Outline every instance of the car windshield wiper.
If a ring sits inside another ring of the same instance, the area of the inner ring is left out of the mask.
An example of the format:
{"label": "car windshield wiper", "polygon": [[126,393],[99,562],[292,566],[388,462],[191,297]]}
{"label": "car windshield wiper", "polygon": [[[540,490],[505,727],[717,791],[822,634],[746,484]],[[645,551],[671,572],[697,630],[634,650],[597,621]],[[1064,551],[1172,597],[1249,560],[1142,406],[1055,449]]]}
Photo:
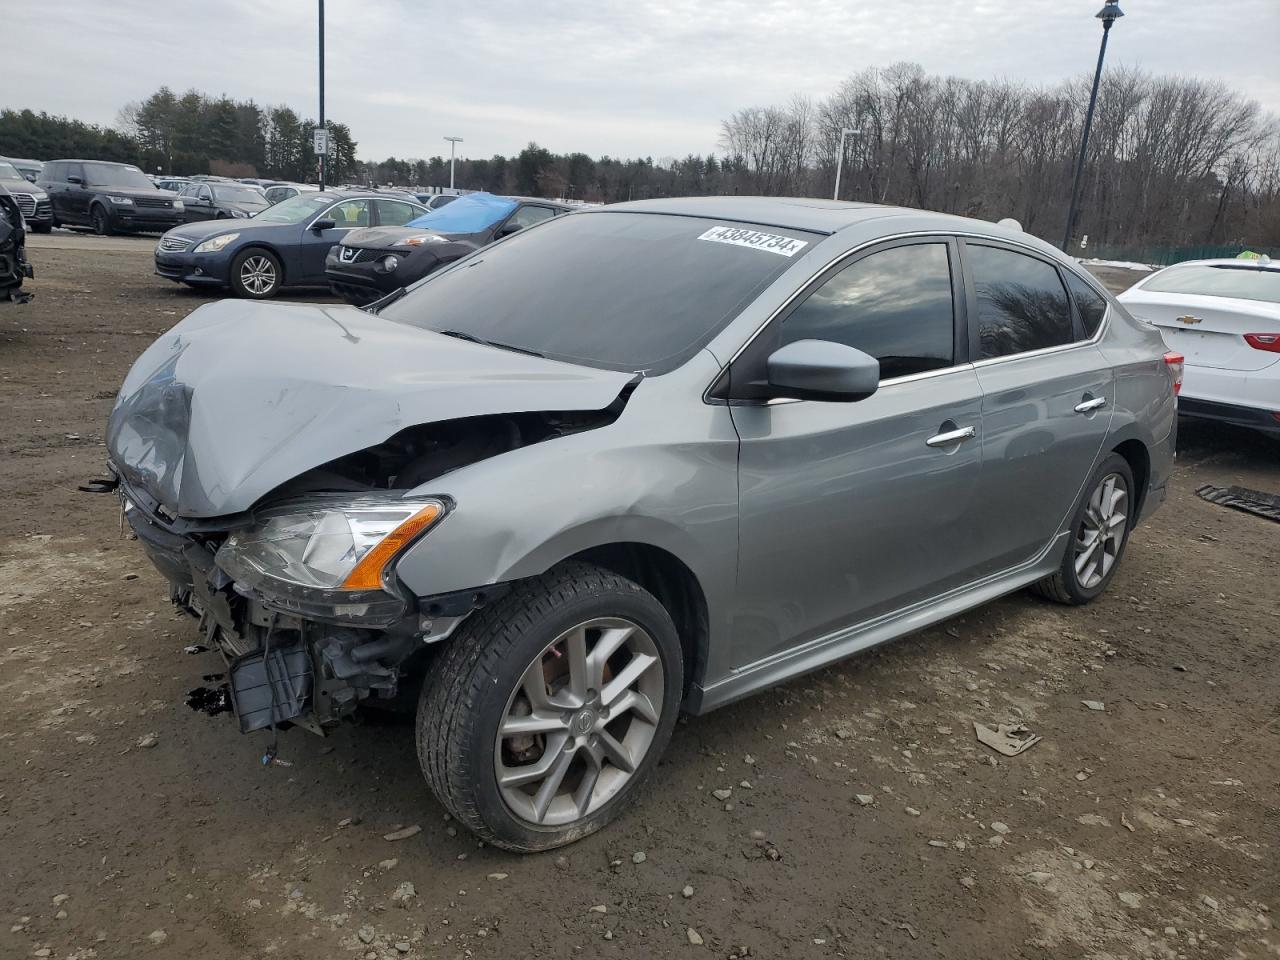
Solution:
{"label": "car windshield wiper", "polygon": [[534,350],[481,338],[465,332],[452,330],[439,331],[442,335],[495,348],[530,355],[544,359],[544,354]]}
{"label": "car windshield wiper", "polygon": [[389,294],[372,304],[370,304],[365,308],[367,311],[375,314],[379,312],[385,307],[395,302],[404,296],[407,292],[407,287],[400,287]]}

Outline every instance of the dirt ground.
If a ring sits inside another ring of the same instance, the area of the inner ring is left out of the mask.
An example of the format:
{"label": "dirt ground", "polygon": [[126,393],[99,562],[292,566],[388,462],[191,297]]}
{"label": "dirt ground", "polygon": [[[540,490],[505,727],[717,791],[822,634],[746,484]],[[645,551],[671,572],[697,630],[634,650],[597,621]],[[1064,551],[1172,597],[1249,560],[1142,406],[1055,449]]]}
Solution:
{"label": "dirt ground", "polygon": [[[721,711],[682,722],[652,790],[616,825],[558,854],[521,857],[482,847],[450,824],[418,775],[411,726],[368,722],[323,739],[295,730],[281,739],[288,767],[260,765],[265,737],[238,735],[231,719],[194,713],[183,700],[220,661],[183,652],[195,635],[134,543],[121,538],[115,499],[78,493],[76,484],[101,472],[103,429],[118,382],[147,342],[207,299],[151,275],[152,240],[79,237],[33,237],[34,302],[0,308],[0,940],[0,958],[453,958],[733,956],[899,958],[1219,958],[1280,956],[1280,600],[1280,525],[1200,501],[1193,490],[1206,481],[1280,491],[1280,444],[1238,430],[1184,422],[1171,499],[1136,535],[1110,592],[1089,608],[1055,607],[1022,594]],[[1044,740],[1018,758],[1001,758],[974,740],[973,722],[1024,722]],[[413,824],[422,832],[397,842],[383,835]],[[1108,280],[1120,289],[1138,275],[1119,272]]]}

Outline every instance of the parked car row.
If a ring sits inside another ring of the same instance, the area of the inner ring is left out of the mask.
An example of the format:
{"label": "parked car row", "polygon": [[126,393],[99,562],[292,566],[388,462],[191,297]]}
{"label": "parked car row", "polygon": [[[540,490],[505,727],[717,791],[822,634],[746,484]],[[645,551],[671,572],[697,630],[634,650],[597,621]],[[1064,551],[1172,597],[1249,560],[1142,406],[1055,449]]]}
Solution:
{"label": "parked car row", "polygon": [[[283,289],[327,285],[349,302],[362,306],[411,283],[493,241],[569,211],[571,207],[550,201],[475,193],[434,210],[401,195],[358,190],[308,191],[272,206],[250,219],[182,225],[167,232],[155,247],[155,270],[159,276],[195,287],[225,288],[241,298],[268,299]],[[186,190],[210,190],[215,196],[219,186],[191,183]]]}

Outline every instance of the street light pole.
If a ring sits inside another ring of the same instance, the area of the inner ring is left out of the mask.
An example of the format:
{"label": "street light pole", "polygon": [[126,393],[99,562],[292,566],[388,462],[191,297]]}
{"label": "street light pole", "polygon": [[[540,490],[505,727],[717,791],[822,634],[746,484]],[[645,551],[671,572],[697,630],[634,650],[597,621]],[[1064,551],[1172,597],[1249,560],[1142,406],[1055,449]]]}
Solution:
{"label": "street light pole", "polygon": [[450,136],[443,138],[451,143],[450,172],[450,181],[449,186],[451,190],[454,189],[455,181],[454,172],[455,174],[455,151],[457,142],[463,142],[463,138]]}
{"label": "street light pole", "polygon": [[[319,127],[325,130],[324,80],[325,76],[324,65],[324,0],[318,0],[319,14],[319,28],[318,32],[319,44]],[[319,186],[321,191],[325,191],[326,183],[327,161],[327,150],[319,157]]]}
{"label": "street light pole", "polygon": [[1105,0],[1105,5],[1095,16],[1102,21],[1103,33],[1090,98],[1085,118],[1080,149],[1074,176],[1062,247],[1063,251],[1067,251],[1075,224],[1079,193],[1086,156],[1092,120],[1094,113],[1109,33],[1115,21],[1124,15],[1118,5],[1119,0]]}
{"label": "street light pole", "polygon": [[839,150],[833,195],[833,200],[839,200],[840,186],[842,168],[845,152],[845,147],[846,137],[849,135],[860,134],[859,130],[844,128],[841,132],[839,143]]}

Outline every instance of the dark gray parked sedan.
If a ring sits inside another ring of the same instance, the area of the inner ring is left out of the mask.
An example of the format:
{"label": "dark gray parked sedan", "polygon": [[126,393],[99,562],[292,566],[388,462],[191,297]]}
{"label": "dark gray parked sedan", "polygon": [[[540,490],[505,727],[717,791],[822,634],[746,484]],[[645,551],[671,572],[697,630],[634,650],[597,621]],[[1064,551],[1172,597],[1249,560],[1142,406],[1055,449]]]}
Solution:
{"label": "dark gray parked sedan", "polygon": [[373,226],[383,222],[402,223],[427,211],[417,202],[364,191],[305,192],[261,211],[251,219],[219,219],[187,224],[166,232],[156,246],[154,257],[156,275],[195,287],[228,288],[234,295],[250,299],[267,299],[287,287],[326,286],[325,259],[329,249],[352,229]]}
{"label": "dark gray parked sedan", "polygon": [[446,808],[484,840],[515,850],[542,850],[578,839],[613,819],[655,768],[681,709],[701,713],[1028,586],[1060,603],[1086,604],[1109,585],[1134,527],[1162,501],[1172,466],[1180,359],[1068,258],[1035,238],[988,223],[910,210],[816,200],[701,198],[640,202],[570,214],[498,242],[383,301],[376,314],[347,306],[220,303],[200,308],[149,347],[129,373],[107,427],[109,455],[131,527],[207,640],[229,659],[229,697],[243,732],[288,722],[321,732],[366,703],[417,697],[417,748],[426,778]]}

